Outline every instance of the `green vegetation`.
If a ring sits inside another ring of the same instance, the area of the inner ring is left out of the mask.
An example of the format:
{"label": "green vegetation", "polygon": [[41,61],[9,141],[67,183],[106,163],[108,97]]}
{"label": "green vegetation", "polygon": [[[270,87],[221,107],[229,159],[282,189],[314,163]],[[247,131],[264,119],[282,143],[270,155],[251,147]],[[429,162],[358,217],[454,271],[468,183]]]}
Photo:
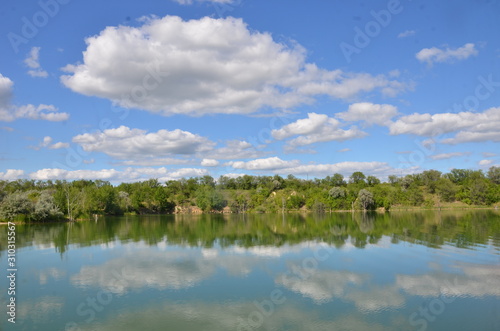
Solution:
{"label": "green vegetation", "polygon": [[[310,241],[323,242],[339,248],[349,242],[359,248],[378,243],[384,236],[389,237],[392,243],[405,242],[436,248],[446,245],[474,249],[478,246],[493,245],[497,251],[500,247],[500,211],[490,210],[453,210],[439,211],[423,210],[385,213],[365,212],[321,214],[306,213],[274,214],[216,214],[182,215],[107,216],[97,222],[32,223],[20,224],[16,227],[16,246],[20,248],[34,245],[44,247],[53,247],[62,254],[73,247],[85,247],[113,243],[117,241],[124,243],[139,242],[149,245],[155,245],[168,239],[169,244],[192,247],[229,247],[236,245],[243,247],[292,245]],[[7,248],[8,231],[0,231],[0,256]]]}
{"label": "green vegetation", "polygon": [[455,169],[445,174],[435,170],[428,170],[421,173],[403,177],[389,176],[387,182],[382,182],[376,177],[366,176],[361,172],[355,172],[346,180],[340,173],[321,179],[304,180],[291,175],[284,178],[280,176],[253,176],[245,175],[237,178],[221,177],[217,180],[209,176],[177,180],[161,183],[155,179],[133,183],[122,183],[116,187],[103,180],[50,181],[19,180],[15,181],[0,181],[0,220],[7,220],[44,222],[65,219],[73,220],[91,218],[95,215],[150,214],[218,212],[245,213],[269,213],[295,211],[310,211],[321,213],[343,210],[374,210],[378,208],[391,209],[416,207],[421,208],[446,207],[458,202],[462,205],[479,206],[490,206],[500,201],[500,167],[491,167],[486,174],[479,170]]}

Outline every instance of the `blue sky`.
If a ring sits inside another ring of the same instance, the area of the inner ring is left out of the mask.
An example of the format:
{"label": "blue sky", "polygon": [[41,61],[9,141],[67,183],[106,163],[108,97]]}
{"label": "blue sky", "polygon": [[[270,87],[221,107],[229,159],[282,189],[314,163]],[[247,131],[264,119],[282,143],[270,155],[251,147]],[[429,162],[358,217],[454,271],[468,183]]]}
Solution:
{"label": "blue sky", "polygon": [[0,6],[0,179],[101,179],[117,182],[157,178],[165,180],[204,175],[221,176],[291,174],[301,177],[323,177],[337,172],[347,176],[356,170],[385,179],[389,174],[404,175],[430,169],[446,172],[454,168],[487,169],[500,163],[500,19],[500,2],[492,0],[460,1],[401,0],[379,1],[283,1],[237,0],[89,1],[65,0],[18,1],[6,0]]}

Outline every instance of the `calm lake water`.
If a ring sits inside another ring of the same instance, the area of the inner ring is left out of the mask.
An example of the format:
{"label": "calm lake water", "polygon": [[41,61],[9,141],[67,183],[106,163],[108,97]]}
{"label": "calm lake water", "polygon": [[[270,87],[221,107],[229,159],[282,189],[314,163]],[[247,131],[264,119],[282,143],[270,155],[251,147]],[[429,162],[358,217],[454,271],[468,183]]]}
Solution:
{"label": "calm lake water", "polygon": [[[75,223],[17,226],[17,321],[15,325],[7,322],[7,278],[2,276],[0,299],[3,309],[0,330],[172,330],[176,331],[205,330],[316,330],[500,330],[500,211],[463,211],[459,212],[395,212],[388,214],[278,215],[184,215],[115,217]],[[7,227],[0,226],[0,267],[7,274]]]}

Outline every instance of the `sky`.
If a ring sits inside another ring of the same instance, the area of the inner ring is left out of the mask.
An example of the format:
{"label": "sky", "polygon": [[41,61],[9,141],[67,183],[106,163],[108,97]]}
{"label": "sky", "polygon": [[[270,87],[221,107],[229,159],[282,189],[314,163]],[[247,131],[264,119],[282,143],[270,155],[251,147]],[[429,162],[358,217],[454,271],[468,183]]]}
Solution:
{"label": "sky", "polygon": [[321,178],[338,172],[347,177],[355,171],[385,179],[390,175],[402,176],[431,169],[447,172],[454,168],[487,169],[500,163],[500,0],[428,0],[348,1],[332,0],[288,1],[252,0],[145,0],[141,1],[5,0],[0,3],[0,180],[99,179],[117,183],[157,178],[161,181],[200,176],[293,175],[302,178]]}

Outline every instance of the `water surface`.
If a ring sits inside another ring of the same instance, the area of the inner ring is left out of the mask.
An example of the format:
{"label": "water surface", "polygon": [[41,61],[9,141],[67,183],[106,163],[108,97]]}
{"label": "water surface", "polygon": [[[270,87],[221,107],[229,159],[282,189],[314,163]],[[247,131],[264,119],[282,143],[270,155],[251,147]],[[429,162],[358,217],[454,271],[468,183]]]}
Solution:
{"label": "water surface", "polygon": [[[8,323],[5,314],[0,323],[0,330],[218,330],[500,330],[500,213],[493,211],[461,211],[457,212],[398,212],[384,214],[356,213],[316,215],[184,215],[109,217],[94,221],[58,224],[21,225],[17,226],[18,290],[17,324]],[[7,269],[7,229],[2,225],[0,233],[0,267]],[[0,300],[4,308],[9,295],[2,290]],[[2,276],[1,289],[7,288],[7,280]]]}

